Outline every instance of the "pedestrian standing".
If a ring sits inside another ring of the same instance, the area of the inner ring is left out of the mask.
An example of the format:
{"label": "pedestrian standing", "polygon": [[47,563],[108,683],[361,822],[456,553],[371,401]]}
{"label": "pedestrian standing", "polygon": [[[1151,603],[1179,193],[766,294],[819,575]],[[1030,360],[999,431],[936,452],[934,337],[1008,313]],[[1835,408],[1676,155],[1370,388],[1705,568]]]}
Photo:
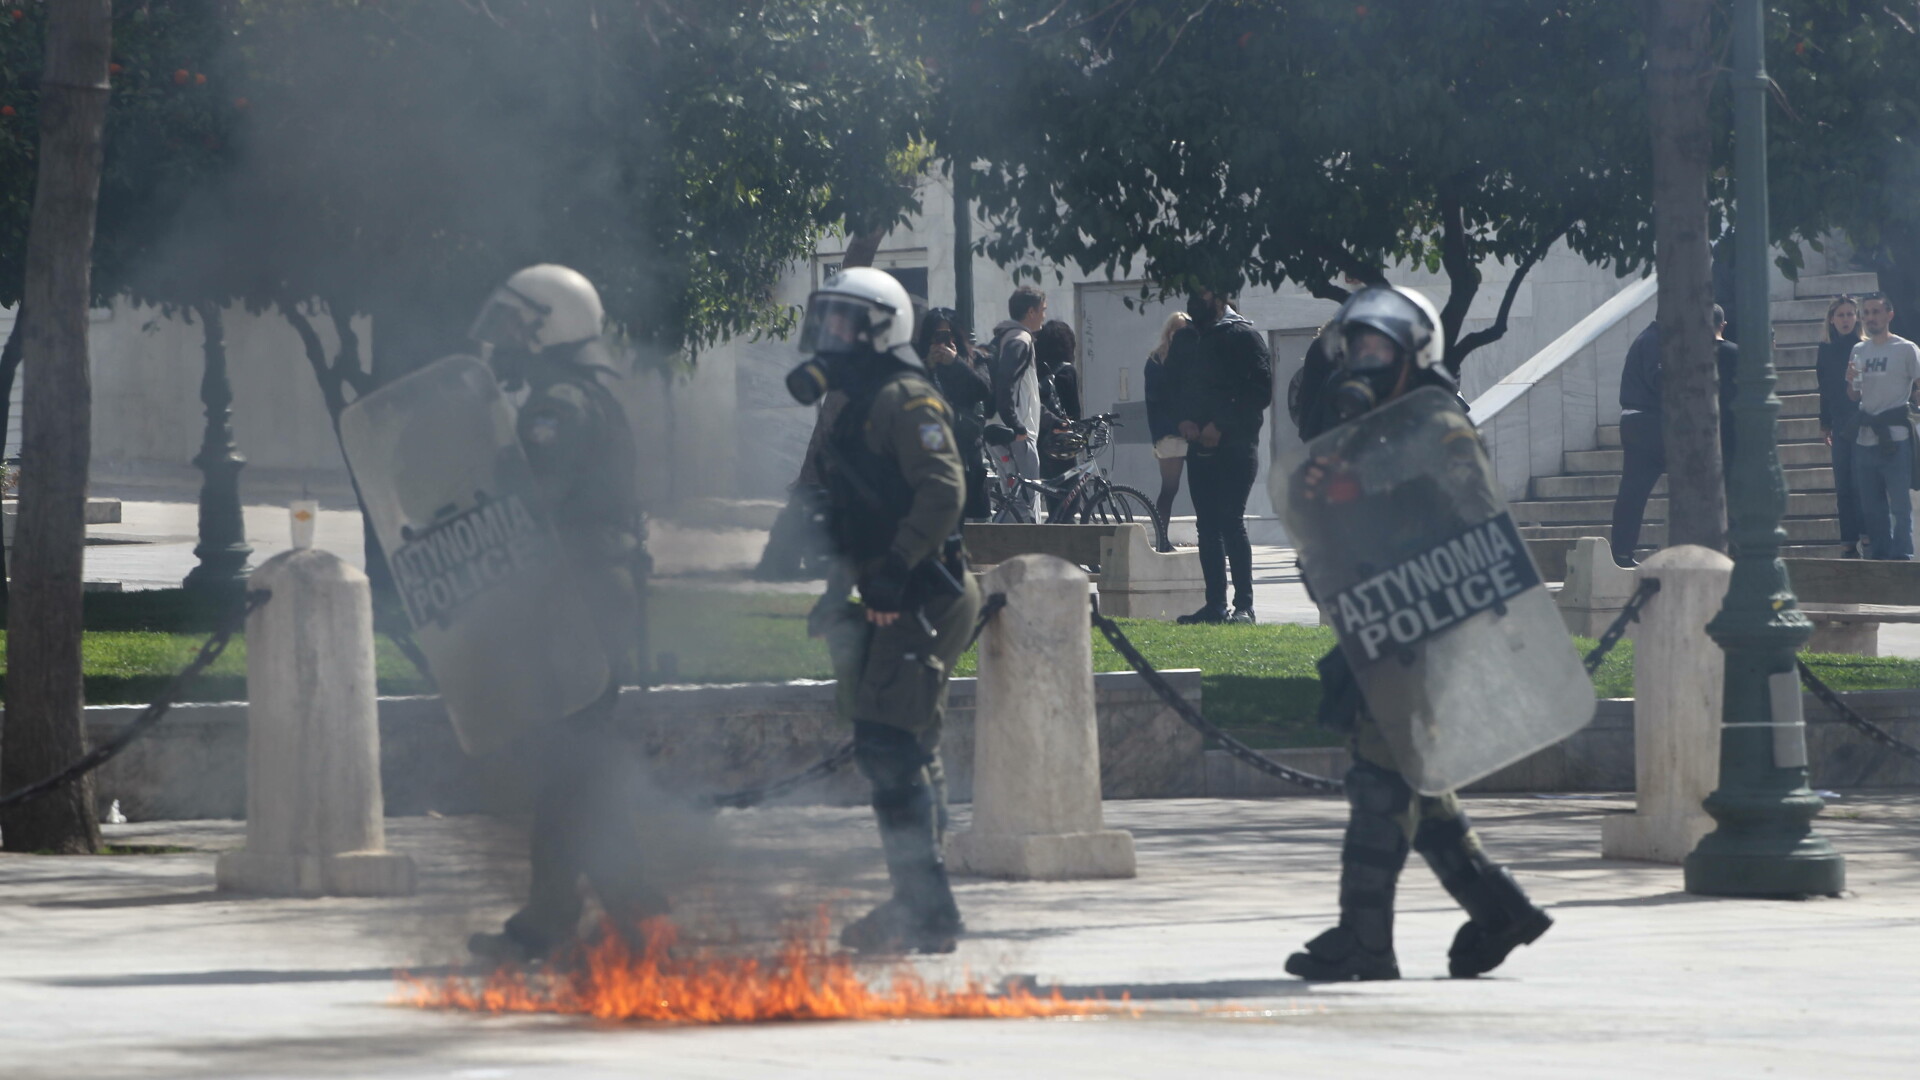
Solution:
{"label": "pedestrian standing", "polygon": [[[1206,585],[1206,603],[1199,611],[1178,618],[1180,624],[1254,623],[1251,548],[1245,522],[1245,508],[1258,472],[1259,433],[1272,397],[1271,356],[1265,340],[1252,323],[1233,310],[1224,291],[1202,289],[1189,296],[1187,311],[1197,335],[1191,358],[1180,380],[1179,434],[1189,442],[1188,466],[1198,534],[1200,561]],[[1234,602],[1229,612],[1227,589],[1230,568]]]}
{"label": "pedestrian standing", "polygon": [[1630,345],[1623,368],[1619,393],[1623,469],[1612,515],[1611,546],[1616,565],[1629,568],[1637,564],[1635,557],[1646,503],[1659,478],[1666,470],[1662,424],[1662,365],[1657,322],[1650,322]]}
{"label": "pedestrian standing", "polygon": [[[1160,473],[1161,483],[1154,510],[1163,527],[1170,521],[1174,502],[1178,494],[1188,448],[1187,441],[1179,434],[1178,413],[1178,370],[1173,357],[1176,340],[1184,347],[1194,338],[1189,314],[1182,311],[1171,314],[1164,322],[1156,346],[1149,354],[1144,370],[1144,387],[1149,436]],[[1171,553],[1170,529],[1162,528],[1160,550]]]}
{"label": "pedestrian standing", "polygon": [[[1040,386],[1034,346],[1034,335],[1045,324],[1047,311],[1045,294],[1033,286],[1021,286],[1008,299],[1009,318],[994,327],[989,353],[995,419],[1014,432],[1014,441],[1006,450],[1016,471],[1028,480],[1040,478],[1038,442],[1043,433]],[[1038,506],[1028,497],[1029,520],[1038,521]],[[1008,492],[1018,500],[1018,492]]]}
{"label": "pedestrian standing", "polygon": [[990,387],[971,362],[971,347],[958,327],[957,315],[952,309],[936,308],[927,311],[915,335],[915,351],[926,364],[928,375],[952,408],[952,428],[966,477],[965,519],[982,520],[989,516],[983,440],[984,420],[993,403]]}
{"label": "pedestrian standing", "polygon": [[1827,310],[1824,338],[1818,349],[1816,373],[1820,398],[1820,421],[1822,434],[1829,447],[1839,523],[1842,558],[1861,558],[1860,541],[1865,532],[1852,465],[1859,425],[1859,410],[1848,394],[1847,370],[1854,346],[1862,340],[1858,302],[1844,294],[1831,302]]}
{"label": "pedestrian standing", "polygon": [[1913,557],[1912,511],[1909,493],[1912,479],[1911,428],[1907,412],[1920,376],[1920,347],[1890,331],[1894,310],[1892,300],[1878,293],[1864,298],[1860,306],[1866,337],[1852,347],[1849,369],[1849,395],[1858,403],[1859,423],[1852,465],[1873,559],[1907,560]]}
{"label": "pedestrian standing", "polygon": [[[1069,324],[1059,320],[1049,320],[1034,336],[1035,365],[1039,375],[1043,435],[1041,439],[1041,478],[1051,480],[1065,473],[1077,463],[1078,451],[1056,439],[1054,433],[1066,430],[1079,418],[1079,397],[1075,359],[1075,336]],[[1053,521],[1062,504],[1063,495],[1047,495],[1048,520]]]}

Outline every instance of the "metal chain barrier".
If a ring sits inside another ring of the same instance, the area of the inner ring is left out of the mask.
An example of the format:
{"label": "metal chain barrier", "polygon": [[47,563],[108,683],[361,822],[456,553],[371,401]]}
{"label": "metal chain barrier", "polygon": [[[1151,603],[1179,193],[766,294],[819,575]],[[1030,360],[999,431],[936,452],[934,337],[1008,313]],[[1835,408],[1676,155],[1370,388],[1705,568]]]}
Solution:
{"label": "metal chain barrier", "polygon": [[[778,797],[831,774],[854,759],[854,743],[848,740],[840,744],[819,762],[791,776],[762,785],[710,796],[704,802],[717,808],[745,809]],[[993,617],[1007,605],[1006,593],[997,592],[986,596],[962,654],[972,647]]]}
{"label": "metal chain barrier", "polygon": [[1091,615],[1092,625],[1100,630],[1114,648],[1181,719],[1205,736],[1216,741],[1235,758],[1259,771],[1304,788],[1331,793],[1343,792],[1344,786],[1340,780],[1315,775],[1272,761],[1257,751],[1229,735],[1209,721],[1169,683],[1137,649],[1115,622],[1099,612],[1097,598],[1092,601]]}
{"label": "metal chain barrier", "polygon": [[1811,692],[1845,722],[1876,742],[1912,760],[1920,761],[1920,748],[1906,742],[1879,725],[1863,717],[1844,702],[1837,693],[1822,680],[1802,661],[1797,661],[1798,671],[1802,682]]}
{"label": "metal chain barrier", "polygon": [[0,797],[0,810],[45,794],[72,782],[109,761],[165,717],[179,695],[224,652],[234,634],[241,630],[250,616],[270,599],[271,593],[265,589],[247,592],[245,603],[205,641],[196,655],[169,683],[160,695],[121,733],[84,755],[59,773]]}
{"label": "metal chain barrier", "polygon": [[1585,670],[1590,677],[1595,674],[1608,655],[1624,635],[1629,624],[1638,621],[1642,609],[1647,601],[1661,589],[1659,578],[1644,578],[1620,613],[1599,639],[1595,647],[1584,659]]}

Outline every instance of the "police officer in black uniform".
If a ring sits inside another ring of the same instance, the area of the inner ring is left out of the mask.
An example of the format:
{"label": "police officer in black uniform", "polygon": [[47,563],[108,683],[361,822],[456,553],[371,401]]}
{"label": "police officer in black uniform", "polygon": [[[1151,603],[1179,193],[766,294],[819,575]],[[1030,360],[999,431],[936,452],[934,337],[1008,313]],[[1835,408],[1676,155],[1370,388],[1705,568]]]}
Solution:
{"label": "police officer in black uniform", "polygon": [[966,489],[949,406],[928,379],[912,343],[913,313],[906,290],[888,274],[871,268],[851,268],[833,276],[811,297],[799,347],[811,356],[787,380],[796,399],[808,405],[833,388],[848,396],[820,450],[838,558],[825,595],[808,619],[810,632],[827,640],[838,678],[840,711],[853,725],[856,763],[869,780],[893,896],[842,931],[843,944],[868,953],[951,952],[963,927],[941,854],[944,819],[938,752],[949,670],[965,649],[980,605],[979,587],[968,571],[958,533]]}
{"label": "police officer in black uniform", "polygon": [[666,900],[649,882],[642,866],[638,813],[643,768],[628,741],[614,728],[619,690],[639,681],[644,645],[644,590],[650,567],[636,485],[636,451],[625,412],[608,387],[619,371],[600,337],[605,316],[596,290],[584,276],[563,266],[539,265],[517,272],[491,296],[471,331],[508,391],[526,391],[516,428],[568,567],[592,614],[611,674],[598,701],[532,738],[523,755],[537,770],[531,849],[532,881],[528,903],[496,934],[475,934],[468,943],[475,956],[500,963],[544,959],[573,938],[583,909],[578,881],[584,876],[618,932],[629,932],[644,918],[666,912]]}
{"label": "police officer in black uniform", "polygon": [[[1514,948],[1537,940],[1553,921],[1530,901],[1509,873],[1487,857],[1455,794],[1418,795],[1406,781],[1339,648],[1321,660],[1321,720],[1349,732],[1353,764],[1343,780],[1351,811],[1342,852],[1339,923],[1287,959],[1285,970],[1307,980],[1380,980],[1400,977],[1392,934],[1396,883],[1410,849],[1423,855],[1443,885],[1471,918],[1458,932],[1448,955],[1453,977],[1474,977],[1495,969]],[[1305,438],[1307,424],[1343,423],[1426,385],[1455,390],[1440,360],[1439,320],[1430,303],[1411,290],[1376,285],[1354,293],[1320,340],[1333,362],[1332,374],[1303,384],[1305,399],[1291,403]],[[1292,497],[1314,498],[1328,470],[1310,465],[1302,475],[1304,491]],[[1446,517],[1452,506],[1411,506],[1405,516]],[[1460,415],[1463,432],[1471,425]],[[1465,450],[1472,441],[1456,441]]]}

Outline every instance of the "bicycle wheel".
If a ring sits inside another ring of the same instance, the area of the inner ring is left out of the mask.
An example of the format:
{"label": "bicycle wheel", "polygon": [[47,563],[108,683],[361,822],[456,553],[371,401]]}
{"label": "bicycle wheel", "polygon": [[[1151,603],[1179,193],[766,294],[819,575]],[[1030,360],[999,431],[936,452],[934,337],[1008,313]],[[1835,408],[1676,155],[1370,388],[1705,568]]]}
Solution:
{"label": "bicycle wheel", "polygon": [[1149,540],[1158,548],[1166,546],[1166,523],[1160,520],[1155,510],[1154,503],[1138,490],[1124,485],[1109,485],[1098,505],[1110,516],[1106,519],[1118,522],[1137,522],[1148,526]]}

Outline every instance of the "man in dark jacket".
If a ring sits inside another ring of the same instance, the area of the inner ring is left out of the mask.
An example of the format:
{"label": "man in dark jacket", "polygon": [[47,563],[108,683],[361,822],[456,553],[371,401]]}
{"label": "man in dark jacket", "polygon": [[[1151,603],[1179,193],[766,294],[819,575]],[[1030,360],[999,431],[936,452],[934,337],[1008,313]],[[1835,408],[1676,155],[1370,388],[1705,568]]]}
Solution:
{"label": "man in dark jacket", "polygon": [[1646,503],[1660,476],[1666,472],[1663,433],[1661,356],[1657,323],[1649,323],[1628,348],[1619,391],[1621,410],[1620,427],[1624,464],[1613,513],[1611,544],[1615,562],[1622,567],[1633,567]]}
{"label": "man in dark jacket", "polygon": [[[1261,333],[1231,307],[1224,294],[1204,289],[1189,296],[1188,311],[1197,334],[1180,386],[1179,431],[1189,442],[1188,467],[1207,602],[1199,611],[1179,618],[1180,623],[1254,622],[1250,542],[1245,525],[1245,507],[1257,474],[1260,430],[1272,395],[1271,354]],[[1227,578],[1230,565],[1234,590],[1232,611],[1227,607]]]}
{"label": "man in dark jacket", "polygon": [[[1664,449],[1662,397],[1663,374],[1658,323],[1650,323],[1628,348],[1620,390],[1623,471],[1613,511],[1611,546],[1617,566],[1633,567],[1647,499],[1667,468]],[[1723,478],[1731,464],[1733,453],[1733,430],[1728,411],[1733,398],[1738,361],[1738,346],[1720,337],[1727,324],[1723,310],[1716,304],[1711,315],[1716,336],[1715,355]]]}

